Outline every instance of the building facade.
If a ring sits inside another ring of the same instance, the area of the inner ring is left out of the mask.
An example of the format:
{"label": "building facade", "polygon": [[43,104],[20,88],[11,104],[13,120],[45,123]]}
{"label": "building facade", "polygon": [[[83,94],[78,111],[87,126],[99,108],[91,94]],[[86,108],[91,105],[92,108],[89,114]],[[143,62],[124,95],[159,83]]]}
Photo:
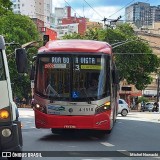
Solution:
{"label": "building facade", "polygon": [[130,107],[133,107],[134,104],[133,103],[136,97],[142,96],[142,92],[141,90],[137,90],[135,86],[136,85],[128,84],[129,83],[125,80],[124,80],[120,82],[120,87],[119,94],[120,98],[124,99],[128,104]]}
{"label": "building facade", "polygon": [[50,27],[51,24],[53,20],[51,19],[53,19],[52,14],[52,0],[26,0],[28,1],[24,0],[11,0],[13,4],[13,11],[14,13],[28,16],[31,18],[36,18],[43,21],[44,22],[44,26],[46,27]]}
{"label": "building facade", "polygon": [[135,3],[125,8],[125,18],[126,22],[134,23],[138,28],[140,28],[144,26],[148,26],[153,24],[155,22],[160,21],[160,6],[150,6],[150,4],[148,3],[138,2],[136,3]]}
{"label": "building facade", "polygon": [[32,18],[33,22],[36,24],[37,28],[37,29],[40,33],[41,34],[41,38],[43,38],[43,35],[49,35],[49,39],[52,40],[56,40],[57,38],[57,32],[54,30],[48,27],[45,27],[44,25],[44,21],[41,20],[37,18]]}
{"label": "building facade", "polygon": [[60,39],[66,34],[78,33],[83,35],[85,33],[86,29],[86,18],[82,17],[77,17],[76,14],[73,16],[71,16],[71,7],[69,6],[67,6],[63,8],[57,8],[57,7],[55,8],[54,17],[54,24],[52,24],[52,28],[56,30],[57,32],[57,38]]}
{"label": "building facade", "polygon": [[86,31],[86,19],[83,17],[78,18],[75,16],[73,17],[64,18],[63,17],[62,22],[63,25],[70,24],[78,23],[78,33],[82,35],[84,35],[84,34]]}
{"label": "building facade", "polygon": [[67,34],[78,33],[78,23],[72,23],[74,24],[70,24],[60,25],[56,26],[54,29],[57,33],[57,37],[58,39],[62,39],[63,36]]}
{"label": "building facade", "polygon": [[87,21],[86,24],[86,26],[87,30],[92,29],[102,29],[103,28],[103,24],[98,22]]}
{"label": "building facade", "polygon": [[54,16],[54,22],[53,27],[60,25],[62,25],[62,19],[65,18],[69,17],[71,13],[71,7],[67,6],[63,8],[61,8],[55,7]]}

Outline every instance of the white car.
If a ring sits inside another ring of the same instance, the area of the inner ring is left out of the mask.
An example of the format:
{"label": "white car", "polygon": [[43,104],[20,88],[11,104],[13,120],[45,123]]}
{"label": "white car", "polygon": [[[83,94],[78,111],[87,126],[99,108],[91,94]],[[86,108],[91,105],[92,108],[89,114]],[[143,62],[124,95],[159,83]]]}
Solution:
{"label": "white car", "polygon": [[129,112],[129,108],[127,102],[123,99],[119,99],[118,102],[118,114],[121,114],[123,116],[127,116],[128,112]]}

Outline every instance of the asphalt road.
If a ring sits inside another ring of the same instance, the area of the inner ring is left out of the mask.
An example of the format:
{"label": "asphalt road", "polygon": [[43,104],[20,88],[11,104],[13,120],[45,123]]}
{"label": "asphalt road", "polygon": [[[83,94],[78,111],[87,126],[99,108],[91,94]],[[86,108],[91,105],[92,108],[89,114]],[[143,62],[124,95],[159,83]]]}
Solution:
{"label": "asphalt road", "polygon": [[[121,115],[118,115],[116,123],[111,133],[104,136],[100,136],[96,133],[92,133],[85,131],[75,131],[65,132],[61,134],[52,134],[50,129],[36,129],[34,126],[34,115],[32,109],[20,109],[20,118],[22,122],[23,128],[22,126],[23,138],[24,145],[23,148],[24,152],[32,152],[41,151],[42,155],[52,156],[54,157],[32,158],[22,158],[25,160],[34,160],[32,159],[49,160],[53,159],[58,160],[72,160],[70,159],[79,160],[111,160],[115,159],[119,160],[124,159],[139,159],[149,160],[152,159],[160,159],[155,157],[125,157],[125,155],[129,155],[135,151],[139,151],[144,154],[147,151],[152,151],[155,153],[160,152],[160,121],[158,121],[160,115],[159,113],[139,112],[131,112],[125,117],[121,117]],[[114,157],[115,156],[122,156],[124,157]],[[47,151],[49,152],[42,152]]]}

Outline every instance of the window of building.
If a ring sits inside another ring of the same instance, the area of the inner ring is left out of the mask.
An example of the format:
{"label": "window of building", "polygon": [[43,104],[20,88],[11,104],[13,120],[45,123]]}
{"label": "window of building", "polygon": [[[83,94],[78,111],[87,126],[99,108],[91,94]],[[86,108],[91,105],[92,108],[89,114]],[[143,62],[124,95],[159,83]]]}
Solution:
{"label": "window of building", "polygon": [[47,22],[50,22],[50,17],[47,16]]}
{"label": "window of building", "polygon": [[50,10],[50,4],[47,4],[47,10]]}
{"label": "window of building", "polygon": [[58,23],[61,24],[62,24],[62,20],[58,20]]}

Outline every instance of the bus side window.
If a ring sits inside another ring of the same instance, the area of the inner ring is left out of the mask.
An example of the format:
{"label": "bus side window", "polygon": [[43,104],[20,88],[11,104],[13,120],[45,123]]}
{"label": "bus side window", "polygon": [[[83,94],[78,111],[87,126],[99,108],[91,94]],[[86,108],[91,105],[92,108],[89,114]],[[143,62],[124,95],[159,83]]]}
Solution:
{"label": "bus side window", "polygon": [[113,84],[119,84],[119,72],[116,68],[115,64],[113,64],[112,76],[113,80]]}

